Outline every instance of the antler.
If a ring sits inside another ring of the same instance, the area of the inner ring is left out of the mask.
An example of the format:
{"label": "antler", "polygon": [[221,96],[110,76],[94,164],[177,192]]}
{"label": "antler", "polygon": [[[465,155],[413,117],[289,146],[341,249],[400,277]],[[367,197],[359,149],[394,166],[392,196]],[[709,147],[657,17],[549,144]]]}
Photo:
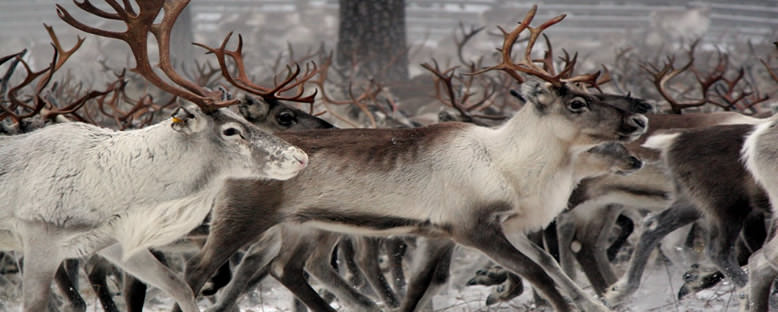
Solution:
{"label": "antler", "polygon": [[[16,64],[21,63],[27,74],[23,81],[8,90],[7,94],[4,95],[11,104],[9,107],[0,106],[3,112],[0,115],[0,120],[11,117],[18,125],[22,120],[36,115],[43,109],[47,102],[41,98],[41,94],[52,78],[55,72],[61,68],[61,67],[83,43],[84,39],[77,35],[77,43],[70,49],[66,50],[62,47],[56,34],[51,26],[43,24],[51,39],[54,52],[50,65],[42,70],[35,72],[29,66],[21,57],[27,50],[13,55],[15,62],[4,76],[1,89],[5,94],[5,89],[7,81],[12,74]],[[17,93],[40,77],[35,87],[32,99],[33,104],[29,105],[17,97]],[[84,102],[96,96],[94,93],[86,94],[81,100]],[[16,114],[16,110],[20,108],[29,111],[26,113]],[[9,57],[3,57],[2,62],[8,61]]]}
{"label": "antler", "polygon": [[[457,56],[461,64],[466,65],[472,64],[471,62],[467,62],[464,58],[463,53],[464,46],[476,35],[484,29],[483,25],[482,27],[471,26],[468,31],[463,24],[460,20],[458,30],[461,34],[461,39],[456,31],[454,34],[454,42],[456,46],[457,52]],[[480,64],[480,58],[479,61]]]}
{"label": "antler", "polygon": [[[467,102],[473,94],[470,90],[472,83],[472,76],[470,76],[471,80],[465,82],[465,90],[463,95],[458,100],[455,94],[453,82],[455,75],[456,66],[442,71],[440,69],[437,61],[433,59],[433,65],[426,63],[420,65],[436,76],[436,80],[435,84],[436,90],[436,96],[442,103],[447,104],[457,110],[466,122],[471,122],[480,125],[489,125],[474,118],[479,118],[499,120],[504,119],[504,116],[475,115],[469,112],[485,103],[494,94],[495,90],[493,87],[490,91],[485,92],[483,97],[475,103],[467,105]],[[447,101],[441,96],[440,84],[444,87],[449,100]]]}
{"label": "antler", "polygon": [[[735,109],[739,111],[744,111],[752,108],[756,105],[770,99],[769,95],[761,95],[756,85],[751,83],[748,79],[743,79],[745,76],[745,69],[741,67],[734,78],[729,79],[724,76],[721,77],[722,84],[717,84],[714,88],[717,97],[724,102],[721,102],[710,99],[710,102],[727,110]],[[742,80],[744,82],[742,88],[738,88]]]}
{"label": "antler", "polygon": [[367,117],[374,129],[377,125],[373,114],[368,110],[367,106],[364,102],[368,100],[375,100],[379,94],[383,91],[383,87],[370,78],[368,87],[361,93],[355,96],[352,85],[353,75],[345,88],[349,96],[349,100],[337,100],[330,97],[326,91],[325,83],[328,83],[328,74],[332,64],[332,53],[330,53],[320,61],[322,66],[319,69],[317,79],[312,82],[321,89],[322,104],[327,108],[327,112],[331,114],[335,117],[355,127],[360,126],[350,121],[349,119],[339,115],[333,110],[329,109],[328,104],[339,105],[353,105],[359,108]]}
{"label": "antler", "polygon": [[[546,69],[535,64],[531,57],[532,50],[538,38],[545,29],[563,20],[567,16],[564,14],[557,16],[545,22],[536,28],[529,25],[533,20],[537,10],[537,5],[534,4],[523,20],[513,31],[509,32],[498,26],[504,37],[502,48],[500,50],[502,59],[501,63],[471,74],[478,74],[496,69],[503,70],[520,83],[522,83],[526,80],[518,74],[521,72],[532,75],[549,82],[556,86],[560,86],[565,82],[579,82],[595,80],[599,73],[570,77],[577,59],[577,55],[567,61],[565,68],[557,74],[550,72]],[[512,59],[512,53],[513,47],[520,35],[525,29],[529,31],[529,38],[522,60],[515,64]]]}
{"label": "antler", "polygon": [[[696,47],[699,41],[694,41],[690,47],[688,52],[688,62],[680,68],[675,68],[675,56],[669,56],[661,69],[653,64],[644,63],[639,65],[652,76],[654,84],[661,96],[670,104],[671,108],[674,113],[680,113],[685,108],[701,106],[709,102],[709,89],[718,81],[722,79],[727,67],[728,62],[727,57],[722,55],[720,50],[718,56],[718,63],[707,77],[703,77],[693,67],[695,59],[694,55]],[[701,98],[697,99],[685,100],[674,98],[667,89],[666,83],[687,70],[691,70],[696,80],[700,86],[700,92]]]}
{"label": "antler", "polygon": [[778,73],[777,73],[771,68],[766,60],[762,59],[763,60],[760,60],[765,67],[768,73],[772,79],[776,82],[778,82]]}
{"label": "antler", "polygon": [[[193,43],[205,49],[216,56],[222,73],[225,79],[236,87],[247,92],[260,96],[266,99],[273,99],[309,103],[313,102],[318,91],[304,97],[304,83],[315,75],[319,70],[314,63],[307,63],[305,73],[300,77],[298,77],[301,71],[300,65],[296,63],[294,71],[291,66],[287,66],[287,77],[280,83],[276,83],[276,87],[270,88],[260,86],[251,82],[246,72],[243,60],[242,51],[243,43],[242,36],[238,34],[238,44],[235,50],[228,50],[226,46],[231,37],[232,31],[225,38],[222,43],[218,48],[213,48],[201,43]],[[232,57],[238,72],[237,77],[232,76],[227,65],[226,56]],[[290,90],[297,87],[297,93],[293,96],[289,97],[281,96],[282,93]]]}
{"label": "antler", "polygon": [[602,64],[603,70],[592,73],[573,76],[573,71],[579,54],[576,51],[571,58],[569,53],[563,49],[562,51],[564,55],[560,59],[562,60],[563,68],[558,74],[555,68],[553,57],[553,49],[550,40],[546,34],[542,34],[546,47],[543,58],[539,60],[533,60],[533,62],[539,62],[543,64],[543,69],[551,75],[559,77],[561,81],[572,83],[576,83],[585,84],[586,87],[594,88],[601,92],[602,92],[600,85],[608,82],[612,79],[610,73],[606,67]]}
{"label": "antler", "polygon": [[[57,13],[60,18],[72,26],[83,31],[99,36],[122,40],[128,44],[133,54],[136,63],[132,71],[137,73],[156,86],[169,93],[186,99],[201,107],[205,113],[210,113],[221,107],[232,105],[238,103],[238,99],[222,101],[219,93],[210,91],[192,82],[175,72],[170,59],[170,35],[174,22],[190,0],[173,1],[159,0],[151,0],[135,1],[139,10],[137,14],[128,0],[123,0],[122,6],[115,0],[105,0],[107,4],[111,6],[114,12],[108,12],[96,7],[88,0],[81,2],[74,0],[75,5],[83,10],[106,19],[119,20],[126,24],[127,30],[123,32],[110,31],[86,25],[78,21],[65,9],[61,5],[57,5]],[[168,83],[157,74],[151,65],[148,50],[148,33],[153,34],[158,44],[159,67],[162,71],[177,87]],[[160,23],[154,23],[161,10],[165,10]]]}

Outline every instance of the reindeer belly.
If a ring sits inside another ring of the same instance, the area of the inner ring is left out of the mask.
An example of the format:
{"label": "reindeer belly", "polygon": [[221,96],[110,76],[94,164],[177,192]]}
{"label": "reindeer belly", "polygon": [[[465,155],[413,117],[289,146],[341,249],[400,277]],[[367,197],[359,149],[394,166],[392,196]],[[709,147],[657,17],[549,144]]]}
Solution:
{"label": "reindeer belly", "polygon": [[294,215],[291,219],[294,222],[303,224],[324,230],[329,231],[352,234],[369,235],[399,235],[406,234],[429,235],[436,236],[449,231],[448,226],[432,223],[429,219],[425,220],[392,216],[360,213],[346,213],[323,209],[304,209]]}

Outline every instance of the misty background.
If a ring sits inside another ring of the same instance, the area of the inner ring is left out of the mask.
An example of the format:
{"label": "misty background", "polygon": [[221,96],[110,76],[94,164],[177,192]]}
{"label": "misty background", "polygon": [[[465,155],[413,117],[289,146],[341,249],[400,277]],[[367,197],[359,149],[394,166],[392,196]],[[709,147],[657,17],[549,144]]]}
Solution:
{"label": "misty background", "polygon": [[[386,75],[389,80],[406,80],[427,72],[418,65],[434,58],[445,68],[456,65],[457,54],[454,37],[459,28],[485,27],[462,48],[466,61],[484,57],[483,66],[496,64],[496,50],[503,40],[497,25],[511,30],[534,3],[540,7],[534,25],[565,12],[565,20],[547,30],[557,57],[563,50],[580,53],[577,72],[597,70],[602,63],[612,69],[617,82],[615,92],[629,92],[651,99],[659,99],[648,82],[649,78],[636,64],[640,62],[658,64],[668,55],[681,54],[696,38],[701,40],[696,52],[709,55],[696,66],[715,65],[710,56],[717,50],[727,54],[732,68],[743,67],[757,84],[774,89],[775,82],[758,78],[768,76],[759,60],[775,60],[777,54],[773,42],[778,40],[778,0],[747,0],[734,4],[726,0],[704,1],[649,0],[645,1],[554,0],[539,2],[496,0],[385,0],[377,1],[343,0],[193,0],[176,23],[173,35],[173,55],[176,63],[193,68],[194,64],[215,63],[213,57],[205,55],[203,49],[188,44],[193,41],[217,47],[229,31],[241,34],[244,40],[244,57],[252,77],[266,80],[284,69],[283,64],[314,59],[310,55],[335,51],[337,64],[342,64],[355,60],[364,64],[380,62],[367,76]],[[96,27],[118,30],[124,25],[106,21],[85,13],[69,1],[31,0],[5,0],[0,2],[0,55],[7,55],[28,48],[26,58],[33,68],[42,68],[50,61],[52,50],[42,23],[53,25],[64,46],[72,46],[77,35],[87,38],[83,46],[66,65],[67,75],[95,85],[108,78],[105,68],[118,69],[134,65],[125,43],[85,34],[65,24],[56,15],[55,4],[61,4],[78,19]],[[108,7],[100,1],[94,1],[98,7]],[[237,41],[234,35],[230,47]],[[363,15],[340,18],[345,15]]]}

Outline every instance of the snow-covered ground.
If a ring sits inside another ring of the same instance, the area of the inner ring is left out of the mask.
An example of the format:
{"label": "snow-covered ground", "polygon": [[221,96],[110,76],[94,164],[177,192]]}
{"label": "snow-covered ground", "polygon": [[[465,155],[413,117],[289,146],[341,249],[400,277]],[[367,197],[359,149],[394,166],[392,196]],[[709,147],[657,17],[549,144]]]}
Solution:
{"label": "snow-covered ground", "polygon": [[[715,287],[690,296],[679,302],[675,298],[682,281],[682,275],[689,264],[668,264],[660,260],[652,260],[649,265],[641,287],[633,297],[630,303],[615,310],[621,312],[647,312],[670,311],[686,312],[711,311],[738,311],[738,299],[733,287],[726,280]],[[509,302],[486,306],[484,302],[491,289],[481,286],[464,287],[465,281],[471,277],[475,269],[483,263],[484,259],[476,252],[459,248],[456,254],[456,259],[452,267],[453,277],[446,288],[434,299],[434,311],[468,312],[475,311],[551,311],[551,308],[537,307],[533,304],[531,292],[526,291],[530,286],[525,282],[525,293]],[[292,311],[292,294],[276,281],[270,278],[264,281],[259,288],[242,298],[240,302],[241,311],[252,312],[271,312]],[[8,284],[0,285],[0,311],[20,311],[20,289]],[[146,311],[169,311],[173,301],[158,290],[152,288],[147,297]],[[82,292],[89,305],[88,311],[102,311],[98,301],[82,279]],[[11,283],[18,285],[19,281],[16,276],[7,276]],[[199,303],[203,309],[211,304],[206,298]]]}

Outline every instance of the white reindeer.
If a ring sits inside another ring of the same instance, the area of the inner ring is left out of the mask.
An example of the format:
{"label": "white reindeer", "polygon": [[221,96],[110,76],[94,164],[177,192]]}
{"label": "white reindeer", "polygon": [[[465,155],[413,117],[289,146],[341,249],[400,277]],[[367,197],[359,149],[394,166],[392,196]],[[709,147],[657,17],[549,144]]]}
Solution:
{"label": "white reindeer", "polygon": [[770,224],[770,231],[774,235],[766,241],[762,248],[754,253],[749,257],[748,264],[749,271],[748,282],[745,287],[746,292],[749,311],[765,311],[769,310],[770,289],[773,282],[778,276],[778,240],[775,236],[776,225],[775,220],[778,204],[778,144],[778,119],[774,117],[755,127],[753,132],[748,135],[743,145],[741,153],[747,169],[758,183],[763,187],[769,198],[773,218]]}
{"label": "white reindeer", "polygon": [[[22,135],[0,137],[0,198],[7,204],[0,208],[0,230],[9,231],[17,237],[20,246],[0,246],[5,249],[22,249],[25,259],[23,278],[23,311],[41,311],[45,309],[50,295],[50,283],[61,260],[98,253],[128,272],[168,293],[188,311],[198,311],[193,293],[180,278],[153,257],[148,248],[167,244],[183,236],[200,224],[209,212],[219,189],[228,176],[258,179],[290,179],[307,165],[307,155],[302,151],[252,125],[239,115],[221,107],[237,103],[237,101],[220,102],[218,96],[185,80],[173,71],[169,59],[169,32],[176,17],[187,2],[139,1],[139,19],[127,18],[127,32],[112,34],[130,44],[136,61],[135,70],[156,86],[193,102],[179,108],[170,120],[139,130],[118,132],[80,123],[63,123]],[[149,63],[147,45],[148,32],[154,32],[159,42],[160,66],[168,77],[183,88],[174,87],[156,74]],[[71,24],[90,28],[77,22],[59,6],[58,14]],[[153,20],[164,7],[165,11],[161,24],[148,24],[144,19]],[[89,6],[89,2],[80,2],[78,6]]]}

